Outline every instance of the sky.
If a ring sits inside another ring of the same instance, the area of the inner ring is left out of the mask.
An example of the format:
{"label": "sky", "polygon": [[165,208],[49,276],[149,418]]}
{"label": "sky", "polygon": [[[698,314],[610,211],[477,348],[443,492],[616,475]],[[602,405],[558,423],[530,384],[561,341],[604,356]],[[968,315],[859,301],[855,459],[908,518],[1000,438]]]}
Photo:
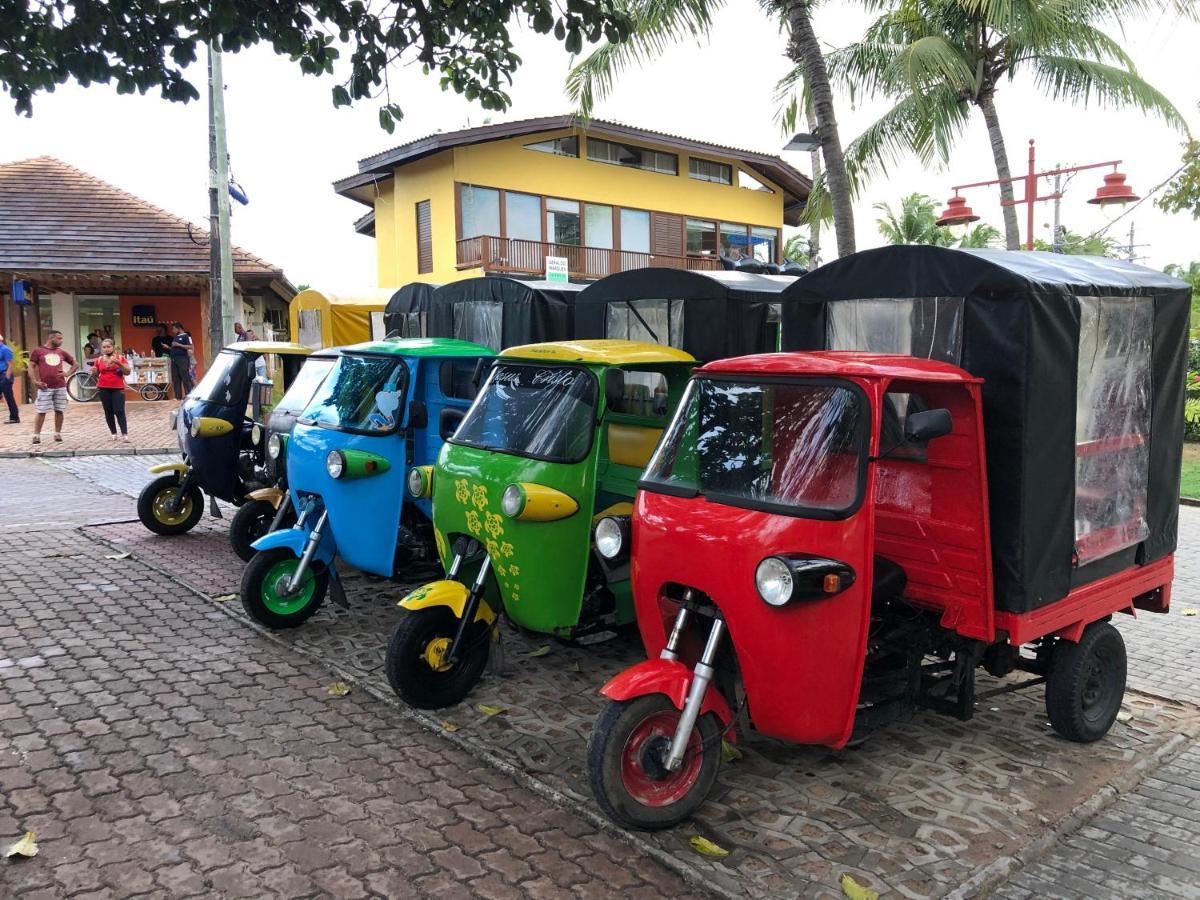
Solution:
{"label": "sky", "polygon": [[[233,205],[233,242],[283,268],[290,281],[333,290],[375,286],[374,240],[354,233],[351,225],[367,208],[333,193],[332,181],[355,173],[358,159],[439,130],[573,111],[562,87],[571,59],[555,40],[518,29],[514,41],[524,60],[511,85],[512,107],[503,114],[488,112],[447,91],[413,65],[395,67],[389,76],[392,98],[403,106],[405,117],[391,136],[380,128],[372,100],[335,110],[329,95],[335,79],[301,75],[299,67],[262,46],[225,57],[226,105],[231,172],[251,198],[248,207]],[[16,116],[9,98],[0,94],[0,162],[50,154],[188,219],[203,223],[207,216],[207,110],[204,101],[175,105],[152,95],[120,96],[109,86],[69,84],[35,98],[32,118]],[[785,140],[776,119],[773,84],[787,71],[783,37],[752,0],[733,0],[718,14],[709,39],[678,44],[648,65],[632,68],[594,112],[596,117],[748,149],[779,152]],[[1036,138],[1039,169],[1120,159],[1129,183],[1141,195],[1179,167],[1183,135],[1135,110],[1059,105],[1044,98],[1027,77],[999,87],[996,103],[1014,173],[1025,170],[1028,140]],[[1146,79],[1164,91],[1200,136],[1200,25],[1170,14],[1109,25]],[[996,178],[985,128],[977,112],[946,167],[928,170],[912,159],[870,184],[854,207],[858,249],[881,245],[873,206],[919,190],[943,204],[952,185]],[[1137,255],[1149,266],[1200,259],[1200,223],[1185,215],[1168,216],[1146,201],[1111,230],[1124,243],[1133,223]],[[1073,231],[1087,234],[1107,223],[1100,210],[1085,203],[1101,183],[1104,169],[1076,175],[1062,202],[1062,222]],[[843,46],[861,35],[868,18],[858,7],[824,3],[815,15],[815,28],[828,48]],[[857,104],[843,94],[835,98],[842,140],[846,144],[888,107],[885,100]],[[1003,227],[995,188],[967,191],[969,203],[985,222]],[[1051,203],[1037,205],[1036,235],[1050,237]],[[808,153],[786,153],[788,162],[809,173]],[[204,96],[204,68],[196,65],[188,74]],[[824,238],[823,257],[832,258],[831,233]],[[1018,213],[1024,238],[1024,207]]]}

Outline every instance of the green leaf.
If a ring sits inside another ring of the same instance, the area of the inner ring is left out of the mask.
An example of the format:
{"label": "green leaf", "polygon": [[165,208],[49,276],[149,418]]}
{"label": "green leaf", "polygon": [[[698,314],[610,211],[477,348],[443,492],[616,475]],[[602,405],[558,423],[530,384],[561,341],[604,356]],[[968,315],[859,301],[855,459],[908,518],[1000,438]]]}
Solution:
{"label": "green leaf", "polygon": [[743,758],[744,754],[735,744],[724,739],[723,738],[721,744],[722,760],[726,763],[730,763]]}
{"label": "green leaf", "polygon": [[698,835],[690,837],[689,844],[693,850],[702,855],[715,858],[729,857],[730,851],[707,839]]}

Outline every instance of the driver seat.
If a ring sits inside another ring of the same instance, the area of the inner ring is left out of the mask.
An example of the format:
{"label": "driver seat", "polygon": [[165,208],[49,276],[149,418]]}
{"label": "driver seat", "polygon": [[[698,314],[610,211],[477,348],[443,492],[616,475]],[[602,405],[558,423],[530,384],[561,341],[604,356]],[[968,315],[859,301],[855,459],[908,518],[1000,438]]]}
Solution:
{"label": "driver seat", "polygon": [[873,571],[871,603],[873,609],[878,609],[900,598],[907,584],[907,576],[901,566],[890,560],[878,555],[873,556]]}

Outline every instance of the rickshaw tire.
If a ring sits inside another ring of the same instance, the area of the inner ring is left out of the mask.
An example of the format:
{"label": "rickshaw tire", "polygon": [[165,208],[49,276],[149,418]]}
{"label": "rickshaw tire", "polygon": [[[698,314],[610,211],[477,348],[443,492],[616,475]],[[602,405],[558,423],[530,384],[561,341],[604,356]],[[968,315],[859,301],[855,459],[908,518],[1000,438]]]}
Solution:
{"label": "rickshaw tire", "polygon": [[191,501],[191,508],[187,517],[178,523],[170,524],[160,521],[154,514],[154,502],[159,493],[168,488],[179,485],[179,476],[176,472],[160,476],[146,484],[138,496],[137,505],[138,518],[147,529],[156,534],[164,536],[174,536],[183,534],[191,530],[200,520],[204,511],[204,496],[199,487],[193,485],[187,490]]}
{"label": "rickshaw tire", "polygon": [[626,790],[621,773],[623,749],[634,728],[655,712],[679,713],[673,703],[664,694],[650,694],[623,701],[609,701],[598,716],[588,741],[586,758],[589,783],[597,803],[609,818],[620,825],[638,830],[653,831],[671,828],[692,816],[706,800],[714,784],[722,759],[721,728],[717,717],[710,713],[700,716],[696,723],[703,755],[700,770],[695,781],[683,797],[667,806],[649,806],[638,801]]}
{"label": "rickshaw tire", "polygon": [[272,630],[279,630],[298,627],[319,610],[323,603],[328,588],[329,578],[328,570],[323,567],[311,567],[309,571],[315,581],[312,599],[301,610],[286,614],[277,613],[267,607],[262,595],[262,584],[270,569],[281,562],[298,559],[290,549],[280,547],[256,552],[243,572],[239,593],[243,609],[252,620]]}
{"label": "rickshaw tire", "polygon": [[[1051,725],[1059,735],[1074,742],[1089,743],[1100,739],[1109,731],[1119,712],[1126,686],[1127,660],[1125,644],[1119,630],[1107,622],[1095,622],[1086,627],[1077,643],[1058,638],[1052,653],[1046,687],[1046,708]],[[1090,687],[1098,689],[1091,716],[1085,712],[1090,679],[1098,665],[1101,683]]]}
{"label": "rickshaw tire", "polygon": [[415,610],[403,609],[389,640],[385,661],[385,668],[389,683],[397,695],[409,706],[421,709],[440,709],[455,705],[466,698],[481,679],[489,657],[491,640],[489,625],[477,621],[467,632],[464,643],[465,658],[447,672],[438,672],[420,661],[424,648],[435,638],[454,638],[459,618],[445,605]]}
{"label": "rickshaw tire", "polygon": [[265,517],[265,525],[269,527],[277,512],[273,504],[265,500],[251,500],[238,508],[231,521],[229,536],[232,548],[238,557],[248,563],[254,556],[256,552],[252,545],[257,539],[265,535],[265,531],[255,528]]}

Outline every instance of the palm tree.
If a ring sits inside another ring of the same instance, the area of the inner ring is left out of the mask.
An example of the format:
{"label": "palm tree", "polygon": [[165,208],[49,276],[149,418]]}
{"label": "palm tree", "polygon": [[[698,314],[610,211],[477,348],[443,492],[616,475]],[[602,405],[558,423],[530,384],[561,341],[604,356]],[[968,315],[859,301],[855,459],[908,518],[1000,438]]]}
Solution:
{"label": "palm tree", "polygon": [[[1189,7],[1172,0],[983,0],[899,0],[872,22],[862,40],[827,55],[830,77],[852,95],[893,97],[896,104],[847,148],[845,156],[854,185],[914,152],[924,165],[948,161],[950,150],[969,120],[972,108],[978,109],[987,126],[997,176],[1004,180],[1012,174],[994,98],[1002,82],[1027,73],[1050,100],[1131,106],[1156,115],[1185,132],[1184,119],[1164,95],[1142,78],[1120,44],[1093,24],[1103,19],[1118,19],[1122,13],[1145,15],[1149,9],[1164,5],[1184,11]],[[1015,206],[1004,206],[1005,244],[1012,251],[1020,246]],[[1001,198],[1011,204],[1013,193],[1011,182],[1001,186]]]}
{"label": "palm tree", "polygon": [[979,249],[991,247],[999,243],[1002,237],[1001,232],[994,226],[986,223],[982,223],[975,226],[959,240],[958,247],[966,249]]}
{"label": "palm tree", "polygon": [[[567,78],[567,92],[584,117],[590,116],[596,102],[610,92],[618,75],[631,64],[651,61],[670,44],[682,39],[703,37],[711,30],[713,13],[723,5],[724,0],[625,0],[632,23],[631,35],[621,43],[605,43],[576,65]],[[811,23],[812,0],[759,0],[759,4],[769,16],[782,22],[788,29],[787,56],[804,79],[810,97],[825,167],[825,174],[839,255],[854,253],[855,245],[850,179],[835,116],[832,89],[822,48]]]}
{"label": "palm tree", "polygon": [[899,213],[894,212],[888,203],[876,203],[873,208],[882,213],[883,217],[876,220],[880,234],[891,244],[925,244],[945,247],[953,244],[954,240],[949,231],[935,224],[938,217],[936,202],[926,194],[913,193],[901,198]]}

